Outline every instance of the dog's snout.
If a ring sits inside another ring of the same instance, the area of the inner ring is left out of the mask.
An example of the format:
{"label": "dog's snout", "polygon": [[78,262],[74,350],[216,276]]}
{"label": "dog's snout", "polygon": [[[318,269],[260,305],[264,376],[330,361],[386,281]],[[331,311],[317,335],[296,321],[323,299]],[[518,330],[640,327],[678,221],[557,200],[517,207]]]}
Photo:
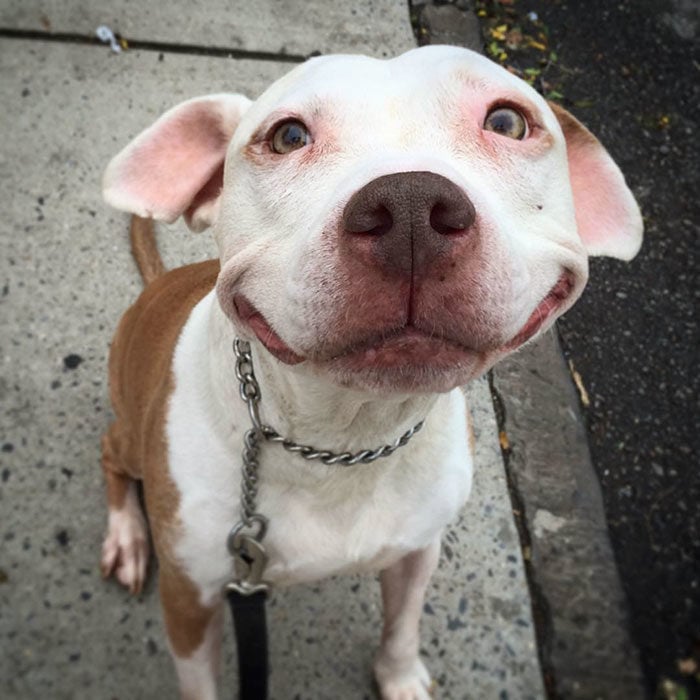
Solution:
{"label": "dog's snout", "polygon": [[406,272],[419,273],[436,258],[450,256],[459,238],[470,235],[476,216],[474,205],[463,190],[447,178],[431,172],[403,172],[383,176],[371,181],[351,197],[343,212],[342,224],[347,245],[366,248],[368,236],[375,261],[382,266]]}

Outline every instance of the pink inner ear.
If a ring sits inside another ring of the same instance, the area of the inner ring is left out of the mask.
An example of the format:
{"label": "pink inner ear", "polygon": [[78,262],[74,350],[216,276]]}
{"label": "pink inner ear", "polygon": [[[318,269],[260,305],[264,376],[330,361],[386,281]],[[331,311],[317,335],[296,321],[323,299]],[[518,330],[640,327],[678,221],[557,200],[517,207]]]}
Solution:
{"label": "pink inner ear", "polygon": [[580,237],[590,255],[607,255],[629,260],[636,254],[641,244],[643,226],[640,212],[619,168],[597,139],[567,111],[555,104],[549,104],[558,120],[566,140],[569,173],[574,202],[576,222]]}
{"label": "pink inner ear", "polygon": [[139,138],[118,169],[115,185],[120,188],[129,199],[140,201],[146,213],[156,218],[172,221],[188,208],[194,211],[197,206],[219,193],[222,181],[223,163],[228,144],[229,136],[222,130],[222,118],[212,103],[188,105],[182,112],[154,125]]}
{"label": "pink inner ear", "polygon": [[191,217],[197,209],[218,197],[223,186],[224,170],[224,162],[221,160],[214,171],[210,175],[207,181],[197,193],[185,212],[185,216]]}
{"label": "pink inner ear", "polygon": [[609,158],[601,158],[589,149],[580,149],[575,146],[568,153],[571,183],[574,199],[576,220],[579,234],[588,249],[603,250],[610,239],[618,235],[625,235],[624,224],[629,218],[628,198],[626,194],[627,187],[615,164]]}

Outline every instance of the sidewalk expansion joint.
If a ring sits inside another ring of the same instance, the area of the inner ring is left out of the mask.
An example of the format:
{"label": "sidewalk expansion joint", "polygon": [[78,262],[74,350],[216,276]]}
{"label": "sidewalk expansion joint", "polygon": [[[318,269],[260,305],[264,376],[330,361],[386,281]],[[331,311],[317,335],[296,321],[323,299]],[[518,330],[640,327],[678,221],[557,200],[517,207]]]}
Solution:
{"label": "sidewalk expansion joint", "polygon": [[[242,59],[288,63],[302,63],[312,57],[320,55],[318,51],[312,52],[308,55],[269,52],[223,47],[129,39],[117,35],[117,39],[125,39],[129,50],[141,50],[165,53],[172,53],[225,58],[240,60]],[[99,47],[108,51],[108,47],[95,36],[76,33],[52,32],[6,28],[0,27],[0,38],[21,39],[27,40],[78,44]]]}

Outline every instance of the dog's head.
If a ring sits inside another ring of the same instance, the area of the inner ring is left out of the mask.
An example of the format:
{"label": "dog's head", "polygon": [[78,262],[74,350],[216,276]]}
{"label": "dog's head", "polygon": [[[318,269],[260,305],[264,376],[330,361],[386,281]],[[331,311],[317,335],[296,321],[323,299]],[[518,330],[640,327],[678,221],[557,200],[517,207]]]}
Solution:
{"label": "dog's head", "polygon": [[546,328],[578,298],[587,280],[587,255],[608,255],[630,260],[641,246],[642,224],[639,210],[618,168],[594,136],[562,108],[551,105],[521,80],[476,53],[453,47],[424,47],[387,61],[355,56],[331,56],[312,59],[277,81],[254,103],[239,95],[217,95],[191,100],[166,113],[110,163],[105,176],[105,199],[118,208],[170,222],[182,215],[193,230],[214,226],[222,267],[216,288],[220,304],[243,337],[256,337],[278,361],[327,375],[336,383],[361,389],[442,391],[466,382]]}

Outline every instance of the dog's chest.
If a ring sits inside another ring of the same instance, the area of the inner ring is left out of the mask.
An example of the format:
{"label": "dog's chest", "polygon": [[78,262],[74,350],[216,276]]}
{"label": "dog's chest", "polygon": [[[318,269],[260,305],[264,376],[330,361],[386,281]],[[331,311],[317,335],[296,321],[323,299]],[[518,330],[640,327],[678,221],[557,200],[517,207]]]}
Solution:
{"label": "dog's chest", "polygon": [[[270,525],[264,543],[269,556],[266,578],[274,584],[289,584],[317,579],[345,572],[381,569],[410,551],[427,546],[455,516],[468,495],[472,473],[465,441],[459,450],[443,455],[438,469],[425,462],[421,465],[408,460],[394,465],[376,463],[329,476],[324,482],[295,484],[270,478],[280,471],[278,460],[299,460],[284,454],[278,446],[266,445],[261,454],[261,477],[257,509],[270,519]],[[179,520],[181,524],[176,550],[191,579],[202,588],[204,598],[214,596],[232,575],[232,560],[226,549],[226,537],[239,516],[240,455],[225,448],[208,426],[190,418],[187,434],[180,431],[178,418],[172,416],[171,433],[181,432],[171,443],[171,473],[180,493]],[[306,470],[310,467],[300,463],[284,465]]]}
{"label": "dog's chest", "polygon": [[[412,442],[387,459],[351,468],[312,466],[274,444],[264,443],[260,455],[260,487],[257,509],[271,520],[264,544],[270,556],[265,576],[272,584],[287,584],[317,579],[343,572],[382,568],[408,552],[428,545],[457,513],[468,496],[471,480],[471,463],[468,450],[464,399],[457,393],[441,401],[439,415],[432,417]],[[245,409],[236,411],[239,421],[221,413],[212,396],[210,366],[202,347],[204,304],[198,306],[183,331],[174,359],[175,388],[168,409],[166,433],[170,475],[179,492],[178,529],[175,539],[175,553],[184,565],[188,575],[201,589],[203,599],[215,597],[233,573],[232,560],[225,546],[229,530],[239,519],[242,437],[247,426]],[[232,422],[244,423],[232,430]]]}

